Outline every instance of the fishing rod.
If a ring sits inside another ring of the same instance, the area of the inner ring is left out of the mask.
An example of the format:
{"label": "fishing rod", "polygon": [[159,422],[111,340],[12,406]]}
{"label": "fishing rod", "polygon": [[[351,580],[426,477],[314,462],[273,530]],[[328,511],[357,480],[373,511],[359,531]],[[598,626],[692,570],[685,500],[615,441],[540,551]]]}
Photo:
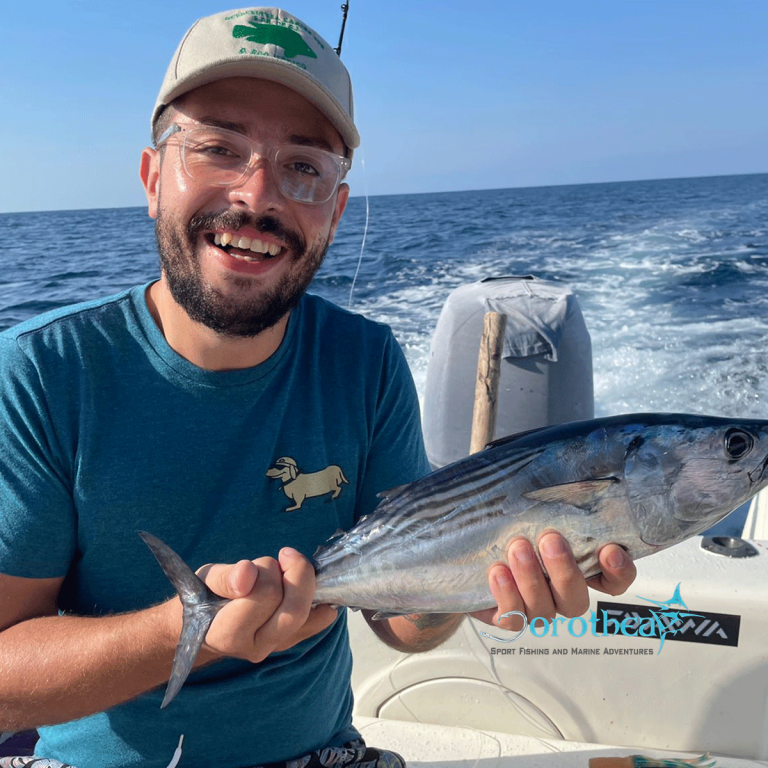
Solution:
{"label": "fishing rod", "polygon": [[341,52],[342,44],[349,7],[349,1],[340,6],[343,13],[343,16],[338,45],[335,49],[335,51],[340,58]]}
{"label": "fishing rod", "polygon": [[[360,252],[360,254],[350,288],[348,306],[351,310],[353,292],[355,287],[362,262],[363,254],[365,246],[369,220],[369,201],[366,187],[365,196],[366,209],[364,229]],[[340,58],[343,39],[349,8],[349,2],[345,2],[340,7],[342,11],[343,15],[338,44],[334,50]]]}

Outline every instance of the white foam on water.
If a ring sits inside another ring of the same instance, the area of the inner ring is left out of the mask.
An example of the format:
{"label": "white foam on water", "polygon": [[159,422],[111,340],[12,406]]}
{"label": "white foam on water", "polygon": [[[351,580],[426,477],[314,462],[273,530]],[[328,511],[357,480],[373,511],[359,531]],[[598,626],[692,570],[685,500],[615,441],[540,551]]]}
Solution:
{"label": "white foam on water", "polygon": [[602,415],[639,411],[673,411],[763,417],[768,394],[768,355],[761,352],[768,325],[763,319],[768,313],[768,273],[766,253],[747,241],[765,241],[767,232],[751,228],[734,234],[732,220],[740,211],[726,208],[690,217],[665,216],[650,226],[641,223],[633,229],[619,225],[592,232],[582,221],[566,232],[534,227],[515,228],[496,236],[460,260],[429,260],[427,272],[410,273],[415,284],[379,295],[359,310],[392,326],[404,349],[420,394],[423,398],[431,337],[443,304],[452,288],[491,276],[532,274],[566,283],[576,294],[592,339],[596,413]]}
{"label": "white foam on water", "polygon": [[[488,277],[531,274],[568,285],[576,295],[592,339],[597,413],[604,414],[652,409],[762,415],[768,400],[768,361],[764,352],[768,317],[768,175],[529,189],[380,197],[370,199],[370,227],[366,230],[366,202],[353,198],[319,278],[319,292],[346,306],[357,266],[361,267],[352,297],[352,310],[389,324],[403,348],[419,392],[423,397],[431,340],[441,308],[453,288]],[[3,328],[40,311],[41,296],[65,303],[109,294],[157,276],[157,261],[153,229],[143,209],[0,215],[5,231],[3,250],[5,270],[0,295]],[[58,272],[67,278],[54,281],[46,258],[28,260],[26,242],[56,243],[41,254],[55,256]],[[102,243],[89,249],[87,233],[97,227],[113,245],[106,253]],[[73,248],[61,248],[62,241],[48,236],[59,232]]]}

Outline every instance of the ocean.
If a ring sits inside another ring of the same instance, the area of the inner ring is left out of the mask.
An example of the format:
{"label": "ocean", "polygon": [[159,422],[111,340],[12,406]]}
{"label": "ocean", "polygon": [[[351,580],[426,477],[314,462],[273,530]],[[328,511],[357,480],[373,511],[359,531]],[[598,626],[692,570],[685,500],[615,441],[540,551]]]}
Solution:
{"label": "ocean", "polygon": [[[768,174],[445,193],[351,198],[336,239],[311,290],[357,312],[391,325],[406,355],[419,391],[423,397],[431,337],[442,305],[453,288],[490,276],[530,274],[569,285],[576,295],[592,339],[596,416],[644,411],[675,411],[768,418]],[[0,330],[52,308],[111,294],[158,275],[153,224],[142,207],[52,212],[1,214]]]}

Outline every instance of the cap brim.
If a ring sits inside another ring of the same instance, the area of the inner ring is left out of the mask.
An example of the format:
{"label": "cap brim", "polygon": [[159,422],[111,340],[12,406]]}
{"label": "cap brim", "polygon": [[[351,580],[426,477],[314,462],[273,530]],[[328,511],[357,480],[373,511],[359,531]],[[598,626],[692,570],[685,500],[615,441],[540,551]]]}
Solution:
{"label": "cap brim", "polygon": [[215,65],[202,68],[199,72],[188,75],[176,88],[172,89],[156,103],[152,118],[153,126],[162,109],[175,99],[201,86],[229,77],[255,77],[283,84],[302,95],[325,115],[339,132],[346,146],[350,149],[356,149],[360,144],[360,137],[358,131],[337,99],[314,79],[304,74],[294,65],[275,58],[265,58],[255,61],[238,57],[230,60],[225,60]]}

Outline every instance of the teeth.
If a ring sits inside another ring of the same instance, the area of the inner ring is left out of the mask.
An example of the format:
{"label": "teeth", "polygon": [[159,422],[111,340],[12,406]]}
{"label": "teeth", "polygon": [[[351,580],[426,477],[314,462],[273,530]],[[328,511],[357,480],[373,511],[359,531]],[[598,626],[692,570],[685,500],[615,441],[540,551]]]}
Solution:
{"label": "teeth", "polygon": [[[257,238],[252,239],[242,236],[234,236],[230,233],[227,232],[223,233],[215,233],[214,238],[215,245],[226,246],[230,244],[235,248],[242,250],[249,250],[252,252],[260,254],[268,254],[271,256],[277,256],[281,249],[280,245],[266,243]],[[250,261],[255,260],[248,257],[240,257]]]}

